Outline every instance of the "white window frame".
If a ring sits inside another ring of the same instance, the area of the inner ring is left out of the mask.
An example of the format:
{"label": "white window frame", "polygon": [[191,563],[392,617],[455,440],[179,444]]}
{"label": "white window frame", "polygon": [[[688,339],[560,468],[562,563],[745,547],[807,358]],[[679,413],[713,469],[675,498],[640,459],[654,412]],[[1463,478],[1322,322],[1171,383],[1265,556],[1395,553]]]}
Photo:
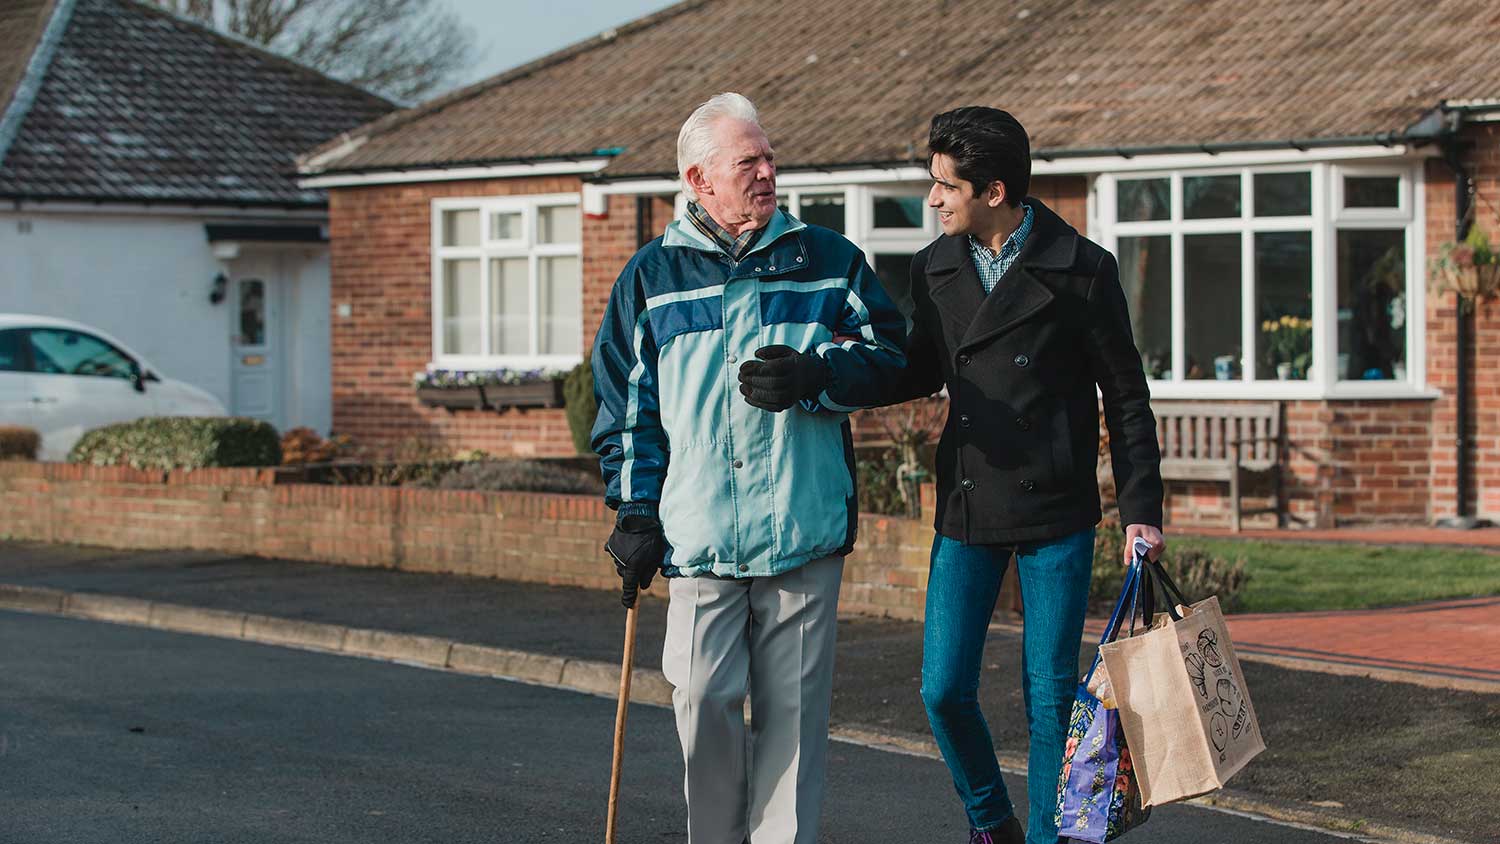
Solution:
{"label": "white window frame", "polygon": [[[1424,186],[1421,161],[1397,159],[1378,163],[1317,162],[1122,171],[1097,175],[1090,198],[1092,237],[1116,255],[1121,236],[1169,235],[1172,239],[1172,380],[1150,380],[1153,397],[1168,399],[1432,398],[1438,394],[1425,383],[1425,276]],[[1406,379],[1339,382],[1336,377],[1337,333],[1337,233],[1340,228],[1405,228],[1407,262]],[[1312,241],[1312,283],[1313,357],[1306,381],[1256,380],[1254,235],[1263,232],[1308,231]],[[1186,306],[1183,236],[1201,233],[1238,233],[1241,237],[1241,375],[1236,381],[1188,380],[1185,373]],[[1232,174],[1241,177],[1241,215],[1236,219],[1182,220],[1182,180],[1186,177]],[[1257,217],[1253,215],[1253,175],[1280,172],[1311,172],[1311,214],[1297,217]],[[1117,222],[1117,182],[1147,178],[1170,179],[1171,213],[1166,221]],[[1392,175],[1400,178],[1399,209],[1342,209],[1342,180],[1344,175]]]}
{"label": "white window frame", "polygon": [[[576,365],[583,360],[582,348],[567,354],[541,354],[539,350],[541,321],[539,262],[545,257],[576,257],[582,274],[582,212],[579,193],[561,193],[492,197],[446,197],[432,199],[431,266],[432,364],[438,368],[469,370],[505,368],[526,369],[553,368],[565,369]],[[527,257],[529,286],[529,351],[525,354],[496,354],[491,351],[490,300],[490,259]],[[480,269],[481,351],[478,355],[447,354],[444,348],[443,316],[445,311],[443,296],[443,261],[456,259],[478,259]],[[580,238],[578,243],[544,244],[535,243],[539,209],[558,206],[578,208],[580,213]],[[463,247],[442,245],[444,211],[479,211],[479,245]],[[518,240],[491,240],[491,214],[517,212],[522,214],[522,237]],[[578,309],[582,337],[582,300]]]}

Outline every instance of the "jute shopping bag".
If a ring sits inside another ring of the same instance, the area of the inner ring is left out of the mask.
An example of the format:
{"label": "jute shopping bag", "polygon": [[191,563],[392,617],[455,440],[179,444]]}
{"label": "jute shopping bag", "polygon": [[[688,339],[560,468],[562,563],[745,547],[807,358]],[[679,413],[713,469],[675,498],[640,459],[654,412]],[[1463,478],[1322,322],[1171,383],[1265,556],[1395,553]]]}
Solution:
{"label": "jute shopping bag", "polygon": [[1143,806],[1158,805],[1207,793],[1223,786],[1228,779],[1265,748],[1258,721],[1216,596],[1188,605],[1158,562],[1143,566],[1143,598],[1159,587],[1166,593],[1168,617],[1153,617],[1150,598],[1145,603],[1146,630],[1102,645],[1100,651],[1111,684],[1140,785]]}

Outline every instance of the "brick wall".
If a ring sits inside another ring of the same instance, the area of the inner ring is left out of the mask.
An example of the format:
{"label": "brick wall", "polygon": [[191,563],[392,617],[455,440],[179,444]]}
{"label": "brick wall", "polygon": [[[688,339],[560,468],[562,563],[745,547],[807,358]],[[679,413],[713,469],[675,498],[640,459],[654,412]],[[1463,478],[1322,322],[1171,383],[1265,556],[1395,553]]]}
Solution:
{"label": "brick wall", "polygon": [[[168,472],[50,463],[0,462],[0,537],[134,549],[180,548],[348,565],[460,574],[611,590],[618,589],[618,578],[600,550],[613,521],[597,496],[313,485],[290,482],[296,473],[254,469],[227,469]],[[861,517],[859,550],[847,560],[840,608],[846,612],[906,619],[921,619],[931,540],[930,517],[917,521],[865,514]]]}

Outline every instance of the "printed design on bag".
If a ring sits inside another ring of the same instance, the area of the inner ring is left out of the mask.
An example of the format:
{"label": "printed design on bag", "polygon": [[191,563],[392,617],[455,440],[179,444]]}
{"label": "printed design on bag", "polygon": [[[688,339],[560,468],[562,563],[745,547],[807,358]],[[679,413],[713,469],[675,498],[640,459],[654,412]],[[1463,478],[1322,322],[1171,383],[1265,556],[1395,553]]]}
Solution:
{"label": "printed design on bag", "polygon": [[1208,664],[1215,668],[1222,667],[1223,661],[1218,646],[1216,632],[1212,629],[1204,629],[1199,635],[1197,640],[1199,653]]}
{"label": "printed design on bag", "polygon": [[1249,722],[1249,711],[1248,702],[1242,699],[1232,727],[1232,735],[1234,739],[1239,739],[1247,730]]}
{"label": "printed design on bag", "polygon": [[1188,674],[1202,697],[1207,698],[1209,693],[1207,687],[1205,672],[1205,660],[1200,654],[1190,651],[1185,654],[1185,662]]}
{"label": "printed design on bag", "polygon": [[1216,750],[1222,755],[1227,745],[1229,736],[1228,721],[1222,713],[1214,712],[1211,717],[1210,724],[1210,736]]}
{"label": "printed design on bag", "polygon": [[1219,711],[1226,716],[1233,716],[1239,707],[1241,697],[1237,686],[1228,678],[1221,678],[1217,681],[1216,690],[1220,706]]}

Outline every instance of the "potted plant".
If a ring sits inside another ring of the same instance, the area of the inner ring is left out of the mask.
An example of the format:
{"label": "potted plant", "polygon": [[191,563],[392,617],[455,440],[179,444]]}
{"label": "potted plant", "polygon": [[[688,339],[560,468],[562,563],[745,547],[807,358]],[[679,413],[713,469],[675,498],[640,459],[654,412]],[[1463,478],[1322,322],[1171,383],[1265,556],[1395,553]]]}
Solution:
{"label": "potted plant", "polygon": [[1469,310],[1477,300],[1494,297],[1500,288],[1500,255],[1492,248],[1481,226],[1473,225],[1463,242],[1445,242],[1438,247],[1429,267],[1429,288],[1435,295],[1450,292],[1458,294],[1460,307]]}
{"label": "potted plant", "polygon": [[426,406],[441,407],[450,411],[462,409],[479,409],[486,406],[482,388],[482,373],[434,368],[413,375],[413,384],[419,401]]}
{"label": "potted plant", "polygon": [[1289,380],[1295,377],[1304,377],[1311,357],[1311,319],[1287,315],[1263,321],[1261,325],[1268,362],[1275,367],[1278,380]]}

